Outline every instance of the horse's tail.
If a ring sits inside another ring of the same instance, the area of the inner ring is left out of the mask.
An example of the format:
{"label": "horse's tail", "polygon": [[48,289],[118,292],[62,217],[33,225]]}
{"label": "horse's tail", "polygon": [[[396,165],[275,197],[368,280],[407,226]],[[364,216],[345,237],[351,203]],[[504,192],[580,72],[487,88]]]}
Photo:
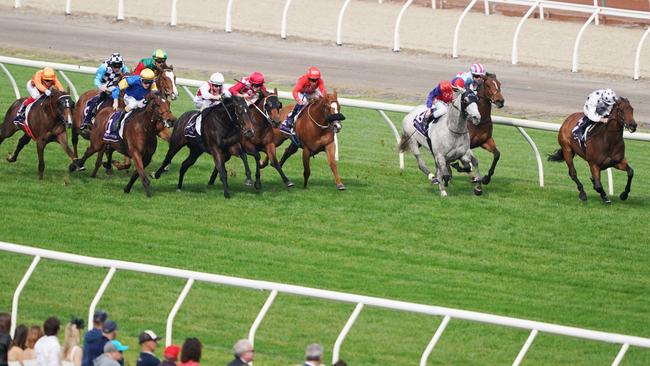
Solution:
{"label": "horse's tail", "polygon": [[548,161],[557,162],[564,161],[564,157],[563,154],[562,149],[558,149],[553,153],[548,155]]}
{"label": "horse's tail", "polygon": [[409,147],[409,142],[412,136],[413,135],[409,136],[405,133],[402,133],[400,141],[398,147],[398,152],[401,152],[399,153],[406,151]]}

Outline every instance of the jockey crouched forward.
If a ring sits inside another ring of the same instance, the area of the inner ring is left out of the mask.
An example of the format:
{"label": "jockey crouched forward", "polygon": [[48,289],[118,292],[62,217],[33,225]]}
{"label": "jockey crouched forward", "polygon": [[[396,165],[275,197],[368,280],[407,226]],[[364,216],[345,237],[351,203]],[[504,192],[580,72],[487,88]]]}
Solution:
{"label": "jockey crouched forward", "polygon": [[428,130],[428,124],[432,122],[435,123],[437,120],[448,112],[448,103],[451,103],[453,99],[453,91],[452,84],[448,81],[445,80],[440,82],[437,86],[432,89],[428,95],[427,101],[426,103],[427,109],[422,122],[424,131]]}
{"label": "jockey crouched forward", "polygon": [[268,92],[265,86],[265,76],[260,72],[252,72],[249,77],[245,77],[240,80],[228,90],[231,95],[244,98],[249,106],[257,101],[260,93],[267,94]]}
{"label": "jockey crouched forward", "polygon": [[23,126],[25,122],[26,118],[25,114],[27,107],[37,100],[43,95],[48,96],[52,93],[50,89],[53,86],[60,91],[64,91],[63,87],[56,77],[56,72],[51,68],[47,67],[39,71],[38,70],[27,83],[26,88],[30,96],[22,103],[13,122],[18,126]]}
{"label": "jockey crouched forward", "polygon": [[295,118],[305,105],[306,105],[312,100],[326,95],[326,91],[323,79],[321,77],[321,73],[319,69],[315,67],[310,67],[307,73],[299,78],[293,90],[293,96],[296,103],[284,122],[280,126],[280,131],[286,134],[290,134],[293,127]]}
{"label": "jockey crouched forward", "polygon": [[584,116],[572,131],[574,138],[580,142],[583,147],[586,140],[588,127],[597,123],[607,123],[609,115],[617,98],[616,93],[610,88],[593,91],[588,97],[583,109]]}
{"label": "jockey crouched forward", "polygon": [[157,75],[161,71],[167,67],[166,60],[167,62],[167,55],[165,51],[161,49],[157,49],[152,52],[151,57],[147,58],[142,58],[135,67],[133,73],[138,76],[142,71],[147,68],[153,71]]}
{"label": "jockey crouched forward", "polygon": [[124,65],[122,57],[119,53],[113,53],[110,58],[100,65],[96,72],[94,84],[100,92],[97,96],[91,99],[87,104],[87,111],[83,122],[80,127],[81,131],[85,130],[88,126],[90,126],[99,108],[112,93],[123,76],[129,72],[128,67]]}
{"label": "jockey crouched forward", "polygon": [[155,74],[151,69],[143,69],[139,75],[128,76],[120,81],[112,93],[113,101],[113,110],[117,111],[119,106],[118,101],[121,90],[125,90],[124,97],[125,109],[118,119],[111,123],[104,135],[104,139],[110,141],[119,141],[119,131],[122,120],[125,120],[134,110],[145,107],[145,99],[148,93],[152,91],[158,91],[154,82]]}
{"label": "jockey crouched forward", "polygon": [[483,79],[486,75],[486,71],[483,65],[479,63],[471,64],[470,71],[466,72],[460,72],[451,80],[451,84],[457,87],[462,88],[476,92],[481,84],[483,83]]}
{"label": "jockey crouched forward", "polygon": [[212,74],[209,80],[202,85],[198,90],[193,100],[195,104],[196,108],[198,108],[200,112],[196,119],[195,128],[199,135],[201,130],[200,128],[202,119],[209,113],[209,108],[219,105],[224,98],[229,98],[231,95],[229,91],[223,91],[224,77],[222,74],[217,72]]}

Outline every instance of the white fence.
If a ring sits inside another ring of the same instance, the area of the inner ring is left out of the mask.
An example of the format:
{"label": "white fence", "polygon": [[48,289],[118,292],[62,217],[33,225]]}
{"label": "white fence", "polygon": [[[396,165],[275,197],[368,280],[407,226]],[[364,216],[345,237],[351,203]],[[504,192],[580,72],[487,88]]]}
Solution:
{"label": "white fence", "polygon": [[[518,64],[518,37],[524,23],[535,10],[539,9],[540,19],[544,19],[544,9],[553,9],[573,12],[590,15],[575,38],[571,69],[573,73],[578,71],[578,52],[583,33],[589,24],[593,22],[598,25],[600,16],[612,16],[631,19],[650,20],[650,12],[638,11],[598,6],[598,0],[593,0],[593,5],[566,3],[548,0],[483,0],[485,14],[489,15],[489,3],[516,5],[529,8],[522,17],[513,36],[511,59],[513,65]],[[400,26],[402,18],[407,8],[411,6],[414,0],[406,0],[402,6],[395,22],[392,50],[396,52],[400,51]],[[479,0],[471,0],[459,17],[454,33],[452,49],[452,57],[458,58],[458,42],[461,25],[466,15]],[[641,37],[637,46],[633,74],[633,79],[637,81],[640,77],[640,57],[643,44],[650,33],[650,26]],[[338,14],[336,28],[336,45],[342,45],[342,26],[344,14],[351,0],[345,0]],[[287,26],[288,12],[293,0],[285,0],[280,27],[280,35],[282,39],[287,39]],[[233,0],[228,0],[225,11],[225,32],[232,33],[232,16]],[[170,26],[177,26],[177,12],[178,0],[171,0],[170,21]],[[124,20],[124,0],[118,0],[116,20]],[[66,0],[64,14],[71,14],[71,0]],[[15,8],[22,6],[22,0],[15,0]],[[432,9],[436,8],[435,0],[432,0]]]}
{"label": "white fence", "polygon": [[[9,78],[17,98],[20,98],[20,91],[13,76],[4,64],[8,64],[40,68],[49,66],[59,71],[70,87],[75,99],[78,99],[78,93],[74,85],[64,72],[65,71],[92,74],[96,73],[96,68],[92,67],[73,65],[0,56],[0,67]],[[523,128],[558,132],[561,125],[550,123],[498,116],[493,115],[492,119],[495,124],[515,127],[530,145],[537,162],[539,185],[544,187],[544,171],[543,160],[535,142]],[[400,134],[395,124],[385,112],[409,113],[414,106],[385,103],[344,98],[338,98],[339,102],[343,106],[376,110],[392,131],[397,143],[400,141]],[[194,95],[187,87],[199,87],[204,81],[178,78],[176,83],[182,86],[190,97]],[[650,134],[642,133],[632,134],[626,131],[623,136],[627,139],[650,142]],[[613,179],[611,169],[607,169],[609,194],[613,194]],[[400,152],[398,157],[400,169],[404,169],[404,154]],[[279,95],[283,98],[292,99],[292,93],[280,91]],[[334,136],[337,144],[336,159],[339,160],[338,137]]]}
{"label": "white fence", "polygon": [[265,281],[261,281],[138,263],[84,256],[0,242],[0,250],[8,252],[32,256],[33,260],[14,292],[12,304],[12,324],[11,335],[13,336],[18,317],[18,306],[21,293],[42,258],[109,269],[88,309],[88,327],[92,329],[92,318],[96,307],[117,270],[123,270],[186,279],[186,283],[169,314],[167,319],[165,340],[168,346],[172,343],[174,318],[192,287],[193,283],[197,281],[267,291],[271,292],[249,331],[249,340],[254,343],[256,331],[276,298],[281,293],[356,304],[355,309],[337,337],[332,353],[332,364],[339,359],[341,346],[351,328],[365,306],[444,317],[428,345],[424,348],[419,365],[426,366],[429,356],[451,319],[457,319],[529,330],[531,333],[514,360],[513,365],[519,365],[525,356],[536,336],[541,332],[609,343],[620,344],[621,348],[611,364],[619,365],[630,346],[650,348],[650,339],[639,337],[591,330],[464,310],[405,302],[380,298]]}

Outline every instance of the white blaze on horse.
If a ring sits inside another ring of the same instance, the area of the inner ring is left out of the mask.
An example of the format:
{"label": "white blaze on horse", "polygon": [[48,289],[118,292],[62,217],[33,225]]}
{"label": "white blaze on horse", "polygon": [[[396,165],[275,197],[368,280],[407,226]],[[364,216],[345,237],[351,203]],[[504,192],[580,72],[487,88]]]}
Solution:
{"label": "white blaze on horse", "polygon": [[[470,162],[474,168],[474,181],[476,185],[473,192],[477,195],[482,194],[481,179],[478,167],[478,161],[471,151],[467,123],[469,119],[475,126],[479,123],[481,118],[478,108],[478,98],[473,92],[462,89],[455,89],[453,99],[448,112],[442,116],[434,123],[429,124],[427,136],[423,135],[416,130],[413,124],[415,119],[426,111],[427,107],[423,105],[416,106],[403,120],[403,133],[399,147],[400,151],[410,150],[417,159],[420,170],[433,182],[438,181],[441,196],[447,196],[446,187],[451,177],[449,166],[451,162],[460,159],[468,172]],[[435,175],[431,173],[420,154],[420,147],[423,147],[431,152],[437,165]]]}

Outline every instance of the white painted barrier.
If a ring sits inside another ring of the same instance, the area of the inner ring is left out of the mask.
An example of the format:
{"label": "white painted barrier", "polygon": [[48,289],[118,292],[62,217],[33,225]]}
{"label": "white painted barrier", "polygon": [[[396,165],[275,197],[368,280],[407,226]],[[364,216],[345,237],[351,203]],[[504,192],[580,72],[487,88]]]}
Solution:
{"label": "white painted barrier", "polygon": [[[261,322],[276,296],[281,293],[355,304],[355,310],[337,338],[333,354],[338,356],[341,345],[347,333],[362,310],[366,306],[443,317],[442,322],[424,351],[419,365],[425,365],[431,351],[440,338],[451,319],[455,319],[528,330],[532,333],[516,357],[514,365],[519,365],[538,332],[622,345],[612,364],[618,366],[630,345],[650,349],[650,339],[646,338],[579,328],[452,308],[420,304],[387,299],[265,281],[254,280],[145,264],[85,256],[30,247],[0,241],[0,250],[34,257],[32,263],[14,293],[14,300],[12,304],[12,324],[18,323],[18,297],[42,258],[94,267],[115,269],[186,279],[187,283],[171,311],[167,322],[166,342],[172,343],[173,316],[179,309],[193,282],[197,281],[257,290],[270,291],[271,293],[251,328],[249,340]],[[106,280],[102,284],[100,291],[108,284]]]}
{"label": "white painted barrier", "polygon": [[[495,124],[516,127],[526,140],[530,144],[537,161],[540,188],[544,186],[543,160],[534,140],[525,132],[524,128],[558,132],[561,125],[552,123],[526,120],[492,115],[492,119]],[[400,140],[400,134],[394,122],[386,115],[385,111],[404,113],[409,113],[415,106],[402,105],[345,98],[340,97],[338,101],[343,106],[376,110],[388,124],[398,144]],[[92,67],[65,64],[52,62],[38,61],[2,56],[0,56],[0,66],[5,72],[11,81],[17,97],[19,97],[20,93],[13,77],[3,64],[9,64],[40,68],[48,66],[58,70],[91,74],[96,73],[96,68]],[[193,96],[186,86],[199,87],[204,81],[181,78],[177,78],[177,85],[183,86],[189,96]],[[650,142],[650,134],[642,133],[631,134],[627,131],[623,133],[626,139]],[[287,99],[293,99],[291,92],[279,91],[279,97]],[[404,153],[399,153],[399,167],[404,170]],[[609,178],[609,195],[613,194],[613,181]],[[610,169],[607,176],[612,177]],[[339,154],[337,145],[336,156]],[[231,84],[225,84],[227,88]]]}

